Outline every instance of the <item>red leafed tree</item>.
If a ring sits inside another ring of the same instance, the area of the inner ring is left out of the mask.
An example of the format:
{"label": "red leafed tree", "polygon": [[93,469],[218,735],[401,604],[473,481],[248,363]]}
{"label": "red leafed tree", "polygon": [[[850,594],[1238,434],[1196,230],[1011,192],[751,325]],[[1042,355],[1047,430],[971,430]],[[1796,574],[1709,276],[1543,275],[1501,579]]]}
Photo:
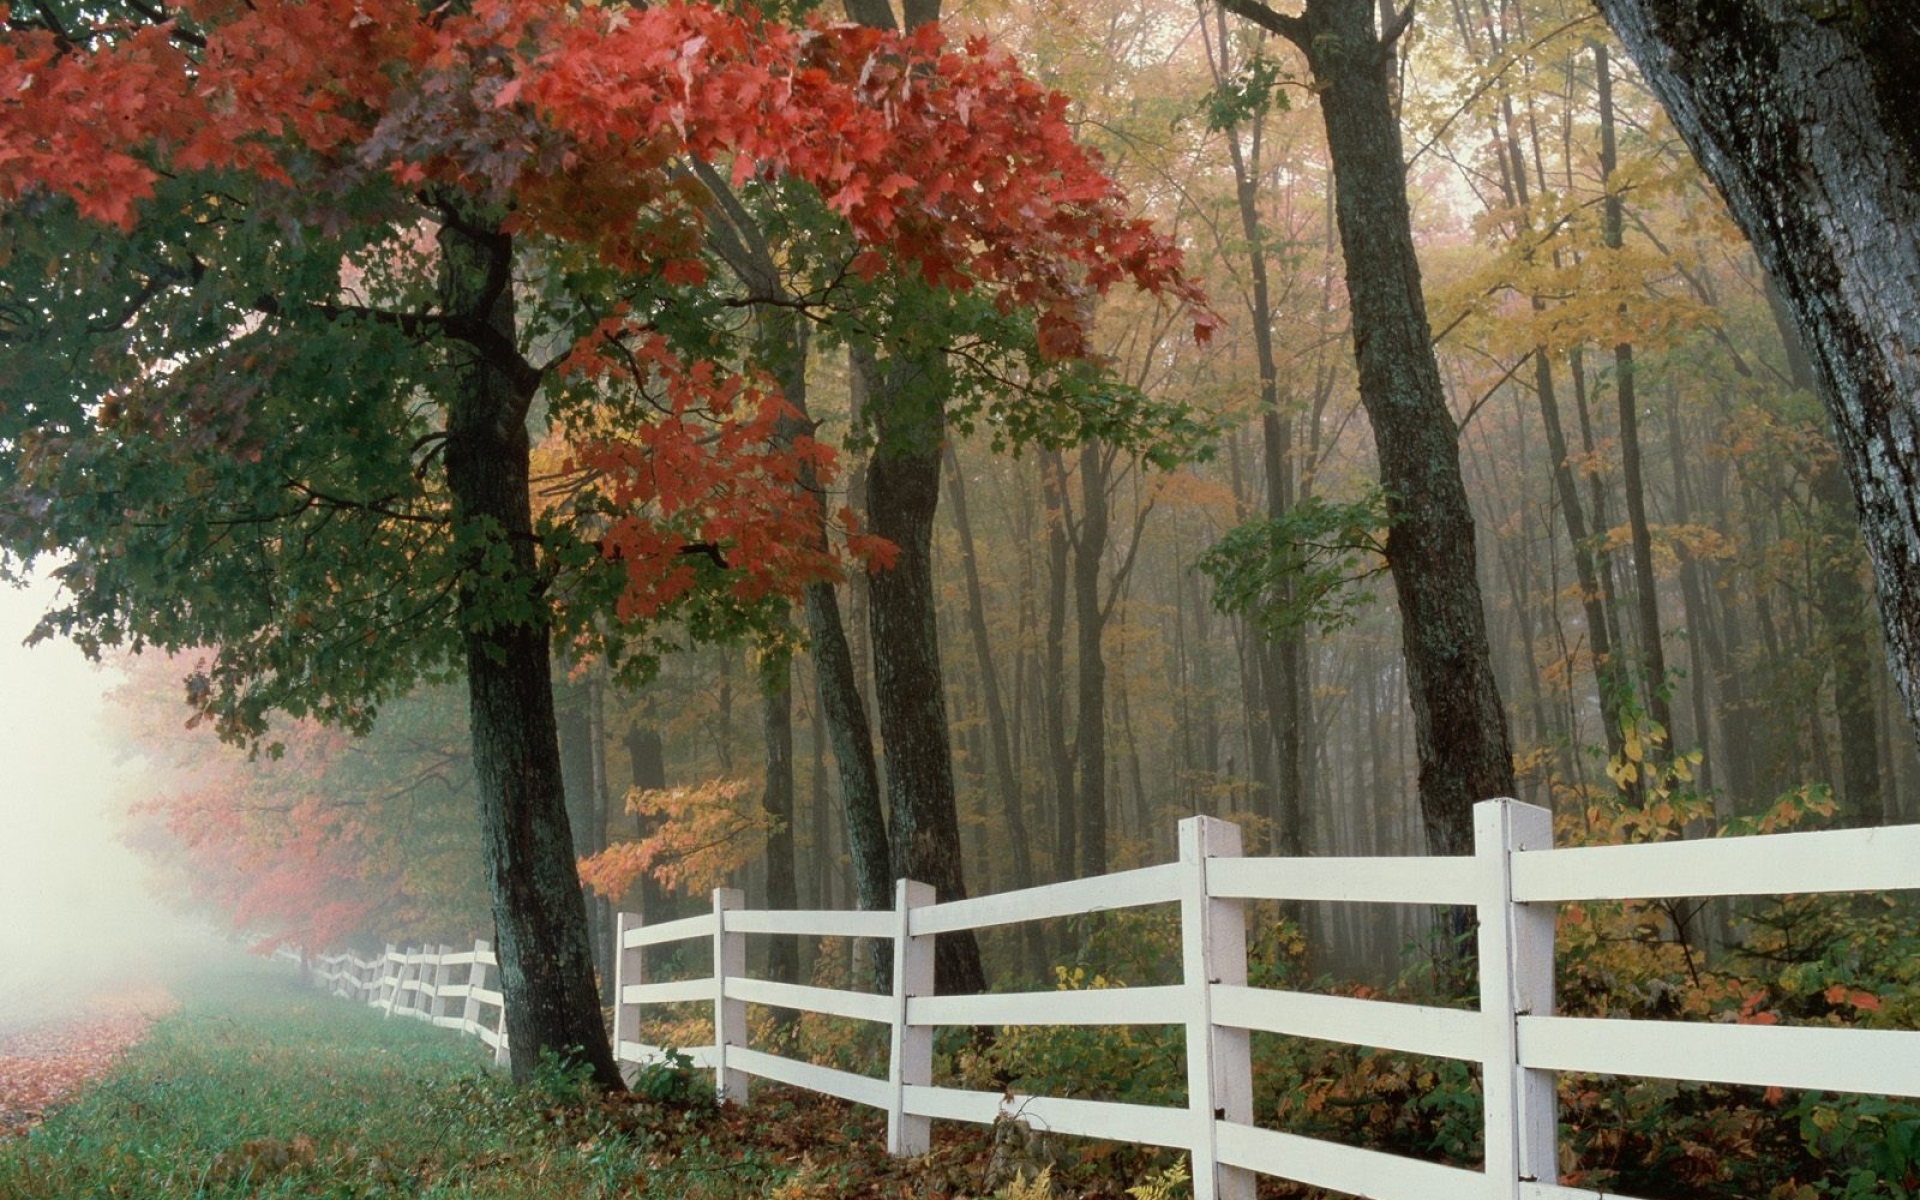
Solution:
{"label": "red leafed tree", "polygon": [[[805,301],[827,312],[855,285],[903,272],[1031,316],[1044,354],[1081,355],[1088,298],[1120,283],[1195,302],[1171,244],[1136,219],[1063,120],[1065,104],[984,44],[826,24],[798,28],[702,6],[606,7],[510,0],[428,8],[400,0],[195,0],[172,12],[138,0],[6,11],[0,50],[0,330],[9,360],[0,375],[0,543],[16,559],[64,549],[70,601],[44,624],[91,647],[120,642],[220,648],[188,695],[228,737],[258,740],[275,709],[364,729],[380,704],[442,667],[466,675],[481,832],[517,1072],[550,1051],[619,1086],[599,1014],[561,787],[549,673],[553,630],[612,629],[614,641],[672,605],[729,612],[837,569],[821,539],[779,536],[818,502],[793,482],[828,465],[804,436],[767,441],[785,411],[776,391],[699,361],[729,354],[725,310],[769,298],[714,295],[701,256],[707,173],[740,189],[804,188],[838,223],[838,280]],[[569,502],[532,515],[530,447],[550,427],[574,443]]]}
{"label": "red leafed tree", "polygon": [[125,681],[115,689],[117,734],[145,759],[148,790],[131,805],[127,834],[179,900],[267,946],[376,948],[384,938],[402,941],[468,940],[488,933],[485,895],[473,866],[479,848],[472,828],[473,776],[469,740],[454,697],[445,689],[428,689],[389,708],[372,735],[363,739],[308,719],[281,730],[281,753],[274,757],[206,753],[205,743],[182,727],[176,680],[191,669],[195,655],[124,658]]}

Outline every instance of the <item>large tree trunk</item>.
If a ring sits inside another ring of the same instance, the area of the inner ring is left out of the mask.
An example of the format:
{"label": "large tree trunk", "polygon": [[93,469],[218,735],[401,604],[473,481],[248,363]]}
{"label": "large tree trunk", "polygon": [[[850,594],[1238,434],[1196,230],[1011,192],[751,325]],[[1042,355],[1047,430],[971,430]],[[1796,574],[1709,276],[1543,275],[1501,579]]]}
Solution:
{"label": "large tree trunk", "polygon": [[[938,502],[948,388],[940,346],[925,345],[913,352],[899,351],[883,365],[855,354],[856,375],[863,375],[876,444],[870,460],[867,503],[871,530],[899,548],[894,568],[869,575],[876,695],[884,754],[894,874],[932,885],[942,901],[966,896],[958,828],[957,804],[938,645],[932,577],[932,534]],[[936,988],[946,994],[979,992],[986,988],[977,941],[970,931],[936,939]],[[902,19],[897,23],[888,0],[846,0],[849,18],[874,28],[911,30],[939,19],[939,0],[903,0]]]}
{"label": "large tree trunk", "polygon": [[1598,7],[1623,41],[1785,296],[1831,412],[1872,560],[1891,666],[1904,694],[1910,722],[1920,727],[1920,467],[1920,145],[1920,12],[1897,0],[1862,0],[1822,6],[1791,0],[1597,0]]}
{"label": "large tree trunk", "polygon": [[[949,732],[939,656],[932,572],[932,536],[940,489],[941,453],[945,432],[941,383],[914,377],[925,365],[895,363],[888,370],[884,389],[872,389],[875,442],[869,473],[869,523],[872,532],[898,547],[893,566],[869,574],[877,704],[884,754],[894,876],[931,884],[942,902],[966,897]],[[936,940],[936,986],[943,995],[984,991],[984,978],[977,942],[970,933],[942,935]]]}
{"label": "large tree trunk", "polygon": [[1373,0],[1309,0],[1301,17],[1284,17],[1254,0],[1223,0],[1227,7],[1286,37],[1306,54],[1319,96],[1335,178],[1336,217],[1345,260],[1361,398],[1371,421],[1390,523],[1386,553],[1399,604],[1420,773],[1421,811],[1430,853],[1452,855],[1471,852],[1471,808],[1476,801],[1515,794],[1506,720],[1490,661],[1474,546],[1474,527],[1460,471],[1456,425],[1447,405],[1434,356],[1412,235],[1398,124],[1392,103],[1393,40],[1401,30],[1377,31]]}
{"label": "large tree trunk", "polygon": [[[601,770],[598,764],[600,727],[596,719],[593,680],[564,683],[556,697],[556,718],[564,791],[575,860],[595,855],[606,847],[606,808]],[[589,889],[582,896],[587,909],[590,944],[603,1002],[611,1003],[612,969],[612,907],[606,898]]]}
{"label": "large tree trunk", "polygon": [[[445,459],[457,550],[465,560],[458,601],[469,687],[471,728],[481,808],[485,869],[493,905],[514,1077],[526,1080],[547,1053],[588,1066],[600,1087],[622,1087],[598,1005],[586,919],[565,804],[551,683],[549,626],[534,550],[529,489],[530,447],[525,415],[538,381],[494,354],[470,347],[455,350],[457,379],[449,399]],[[485,323],[511,346],[514,333],[510,237],[494,229],[449,222],[440,232],[443,307],[449,317]]]}

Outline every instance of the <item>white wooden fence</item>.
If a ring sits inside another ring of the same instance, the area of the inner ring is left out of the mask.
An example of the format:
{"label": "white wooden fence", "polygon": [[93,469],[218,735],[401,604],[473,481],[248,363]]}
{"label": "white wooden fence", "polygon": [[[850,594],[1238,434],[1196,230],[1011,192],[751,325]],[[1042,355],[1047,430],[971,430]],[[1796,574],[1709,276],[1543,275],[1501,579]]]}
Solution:
{"label": "white wooden fence", "polygon": [[509,1053],[503,996],[497,987],[488,987],[489,976],[498,971],[498,962],[487,940],[477,940],[470,950],[457,951],[446,945],[401,950],[390,943],[378,958],[366,959],[347,953],[321,955],[305,961],[311,983],[333,995],[363,1002],[392,1016],[407,1015],[479,1038],[494,1051],[496,1065],[508,1065]]}
{"label": "white wooden fence", "polygon": [[[1553,1016],[1555,904],[1578,901],[1910,889],[1920,887],[1920,826],[1594,848],[1553,849],[1546,810],[1504,799],[1475,806],[1476,853],[1461,858],[1243,858],[1238,827],[1205,816],[1180,822],[1180,861],[1086,880],[936,905],[929,886],[902,880],[892,912],[749,911],[737,890],[717,890],[712,913],[648,927],[622,913],[618,937],[615,1056],[632,1065],[656,1060],[664,1051],[638,1041],[644,1006],[695,1000],[713,1004],[714,1044],[686,1051],[713,1071],[722,1097],[744,1104],[755,1075],[885,1110],[891,1153],[924,1153],[932,1119],[986,1123],[1011,1110],[1052,1131],[1181,1149],[1192,1154],[1195,1200],[1252,1200],[1256,1172],[1378,1200],[1590,1200],[1602,1194],[1557,1184],[1555,1071],[1599,1073],[1920,1097],[1920,1032],[1573,1018]],[[1255,1127],[1249,1032],[1259,1030],[1475,1062],[1483,1070],[1485,1169],[1461,1169]],[[1479,922],[1479,1012],[1247,987],[1245,905],[1249,900],[1357,901],[1475,907]],[[940,1026],[1183,1025],[1190,1102],[1182,1109],[935,1087],[931,1077],[933,1033]],[[932,946],[936,934],[1152,904],[1179,904],[1184,982],[1169,986],[968,996],[935,995]],[[771,934],[884,939],[893,944],[894,992],[884,997],[747,978],[746,938]],[[746,1045],[749,1003],[887,1024],[891,1043],[884,1079],[778,1057]],[[644,948],[695,939],[712,941],[714,970],[708,978],[648,983],[640,977]]]}

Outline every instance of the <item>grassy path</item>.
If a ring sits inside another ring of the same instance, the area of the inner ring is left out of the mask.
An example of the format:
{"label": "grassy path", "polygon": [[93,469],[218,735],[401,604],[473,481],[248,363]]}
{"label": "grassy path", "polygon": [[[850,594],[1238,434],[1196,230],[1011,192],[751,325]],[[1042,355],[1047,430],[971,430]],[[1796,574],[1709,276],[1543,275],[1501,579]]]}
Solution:
{"label": "grassy path", "polygon": [[698,1088],[691,1077],[655,1077],[656,1097],[590,1098],[558,1077],[519,1089],[487,1064],[490,1055],[478,1041],[304,990],[283,963],[246,962],[176,988],[180,1006],[119,1057],[113,1068],[24,1135],[0,1138],[0,1198],[7,1200],[170,1200],[285,1197],[523,1200],[655,1197],[695,1200],[811,1200],[978,1195],[986,1148],[982,1131],[954,1131],[925,1159],[897,1163],[883,1157],[878,1115],[821,1099],[769,1089],[746,1111],[657,1094]]}

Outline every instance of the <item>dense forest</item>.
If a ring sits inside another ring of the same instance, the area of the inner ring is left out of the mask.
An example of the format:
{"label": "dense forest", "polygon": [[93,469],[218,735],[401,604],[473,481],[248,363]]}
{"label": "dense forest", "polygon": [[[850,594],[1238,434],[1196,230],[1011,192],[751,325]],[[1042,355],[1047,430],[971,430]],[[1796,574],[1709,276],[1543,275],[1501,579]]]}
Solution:
{"label": "dense forest", "polygon": [[[944,376],[930,442],[874,409],[887,365],[814,312],[821,337],[758,314],[734,321],[737,361],[770,362],[763,345],[784,336],[817,434],[846,464],[825,505],[908,552],[743,623],[658,620],[642,662],[618,661],[590,630],[556,646],[555,699],[574,848],[582,858],[615,846],[593,875],[627,906],[666,912],[728,877],[776,904],[849,907],[864,899],[856,822],[819,657],[825,610],[836,609],[882,781],[918,770],[877,691],[919,685],[943,706],[959,858],[941,885],[982,894],[1165,859],[1180,815],[1229,815],[1264,849],[1295,854],[1420,853],[1439,846],[1422,808],[1420,739],[1388,546],[1398,526],[1354,355],[1355,314],[1314,65],[1286,38],[1219,8],[1136,2],[971,5],[947,18],[1010,49],[1038,80],[1072,98],[1067,118],[1143,215],[1174,239],[1219,321],[1202,342],[1179,305],[1110,293],[1088,315],[1094,372],[1048,379],[974,315],[894,297],[946,331],[936,344],[880,351]],[[1478,594],[1519,797],[1559,813],[1569,837],[1637,810],[1653,832],[1695,833],[1796,796],[1847,824],[1917,819],[1920,765],[1886,669],[1853,502],[1781,298],[1599,15],[1581,0],[1429,3],[1384,51],[1438,380],[1456,436],[1471,525],[1423,547],[1435,562],[1465,563]],[[466,936],[489,928],[470,814],[474,769],[462,703],[442,687],[387,704],[364,740],[298,722],[276,726],[274,756],[223,755],[176,714],[192,652],[171,663],[134,659],[125,690],[130,731],[161,770],[139,835],[165,857],[159,827],[185,839],[182,879],[254,930],[307,942],[407,935]],[[916,537],[925,541],[937,656],[905,656],[897,605]],[[1410,927],[1344,919],[1336,960],[1390,975]],[[705,303],[718,307],[760,285],[717,235],[706,246]],[[812,251],[778,228],[762,233],[786,267]],[[894,837],[919,818],[892,796]],[[552,461],[553,485],[535,507],[568,502]]]}

